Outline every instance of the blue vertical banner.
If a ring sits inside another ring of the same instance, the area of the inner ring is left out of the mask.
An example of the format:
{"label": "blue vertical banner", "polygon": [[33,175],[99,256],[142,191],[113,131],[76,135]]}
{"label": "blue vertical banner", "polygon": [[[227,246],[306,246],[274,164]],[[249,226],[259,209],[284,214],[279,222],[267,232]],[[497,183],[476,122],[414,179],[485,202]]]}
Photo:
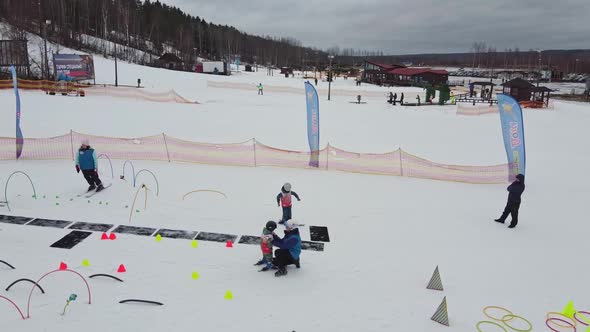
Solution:
{"label": "blue vertical banner", "polygon": [[24,142],[23,135],[20,126],[21,110],[20,97],[18,89],[18,80],[15,66],[10,66],[10,70],[12,74],[13,83],[16,100],[16,159],[18,160],[22,153]]}
{"label": "blue vertical banner", "polygon": [[522,110],[518,102],[511,96],[503,94],[498,94],[497,97],[501,124],[505,148],[509,165],[509,180],[513,180],[518,173],[525,175],[526,163],[526,154]]}
{"label": "blue vertical banner", "polygon": [[309,166],[314,167],[319,167],[319,100],[317,92],[313,85],[309,82],[305,82],[305,92],[307,108],[307,127],[308,141],[311,153],[310,157]]}

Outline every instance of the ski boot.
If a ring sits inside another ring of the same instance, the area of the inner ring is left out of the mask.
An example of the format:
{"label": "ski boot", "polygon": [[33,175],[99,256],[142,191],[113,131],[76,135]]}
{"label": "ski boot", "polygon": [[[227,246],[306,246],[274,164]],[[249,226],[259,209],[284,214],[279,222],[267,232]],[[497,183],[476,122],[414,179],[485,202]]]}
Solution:
{"label": "ski boot", "polygon": [[261,272],[265,272],[271,270],[274,266],[272,264],[268,264],[260,270],[258,271]]}
{"label": "ski boot", "polygon": [[299,270],[300,266],[300,261],[298,258],[294,263],[297,269],[298,268]]}
{"label": "ski boot", "polygon": [[287,275],[287,271],[285,267],[281,267],[283,268],[278,268],[280,269],[276,272],[275,273],[275,277],[279,277]]}
{"label": "ski boot", "polygon": [[90,185],[92,186],[89,186],[87,191],[89,192],[95,190],[97,187],[94,185]]}
{"label": "ski boot", "polygon": [[100,191],[104,190],[104,188],[103,184],[101,184],[96,188],[96,192],[100,192]]}
{"label": "ski boot", "polygon": [[254,266],[258,266],[261,265],[266,264],[266,261],[263,259],[261,259],[261,260],[254,264]]}

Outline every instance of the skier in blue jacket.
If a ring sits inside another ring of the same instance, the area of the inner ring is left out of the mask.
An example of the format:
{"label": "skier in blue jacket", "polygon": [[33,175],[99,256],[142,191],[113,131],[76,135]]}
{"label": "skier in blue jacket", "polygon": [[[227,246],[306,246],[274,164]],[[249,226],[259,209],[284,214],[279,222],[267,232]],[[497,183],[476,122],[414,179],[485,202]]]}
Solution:
{"label": "skier in blue jacket", "polygon": [[275,257],[273,260],[273,265],[279,268],[275,275],[277,277],[282,276],[287,274],[286,266],[293,264],[298,268],[300,268],[300,260],[299,260],[302,247],[302,241],[297,226],[290,221],[284,222],[285,228],[285,235],[282,239],[277,235],[273,233],[273,245],[280,249],[275,250]]}
{"label": "skier in blue jacket", "polygon": [[89,185],[88,191],[96,190],[98,192],[104,189],[103,185],[99,177],[97,169],[98,167],[98,162],[95,150],[89,145],[89,139],[83,139],[80,147],[76,156],[76,170],[79,174],[81,170],[84,176]]}

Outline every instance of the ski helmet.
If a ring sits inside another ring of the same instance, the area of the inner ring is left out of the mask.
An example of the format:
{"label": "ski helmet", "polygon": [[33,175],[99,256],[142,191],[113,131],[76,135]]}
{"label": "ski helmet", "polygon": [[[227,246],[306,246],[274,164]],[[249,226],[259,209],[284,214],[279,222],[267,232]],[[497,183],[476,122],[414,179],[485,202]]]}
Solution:
{"label": "ski helmet", "polygon": [[267,222],[265,228],[270,231],[273,232],[277,227],[277,226],[276,222],[271,220]]}
{"label": "ski helmet", "polygon": [[285,183],[283,187],[285,190],[286,191],[288,192],[291,191],[291,184],[289,183]]}

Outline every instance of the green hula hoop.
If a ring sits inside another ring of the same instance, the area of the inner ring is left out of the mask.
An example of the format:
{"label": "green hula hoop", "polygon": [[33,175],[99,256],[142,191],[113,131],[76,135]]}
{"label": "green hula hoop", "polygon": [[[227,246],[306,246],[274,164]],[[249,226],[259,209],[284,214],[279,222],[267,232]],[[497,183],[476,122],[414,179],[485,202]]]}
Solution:
{"label": "green hula hoop", "polygon": [[[509,314],[502,317],[502,322],[511,329],[518,332],[529,332],[533,330],[533,327],[531,323],[526,319],[520,316],[511,314]],[[517,319],[521,319],[529,325],[529,329],[518,329],[510,325],[510,324],[506,322],[516,318]],[[509,317],[509,320],[504,318]]]}
{"label": "green hula hoop", "polygon": [[484,315],[492,320],[500,322],[504,322],[503,320],[503,316],[502,318],[491,317],[493,316],[487,313],[488,309],[496,309],[502,311],[510,315],[514,314],[511,311],[503,307],[497,306],[488,306],[483,309],[483,311]]}
{"label": "green hula hoop", "polygon": [[491,321],[481,321],[477,323],[476,327],[479,332],[485,332],[480,329],[480,325],[485,324],[495,325],[496,326],[503,330],[504,332],[508,332],[505,327],[495,322]]}

